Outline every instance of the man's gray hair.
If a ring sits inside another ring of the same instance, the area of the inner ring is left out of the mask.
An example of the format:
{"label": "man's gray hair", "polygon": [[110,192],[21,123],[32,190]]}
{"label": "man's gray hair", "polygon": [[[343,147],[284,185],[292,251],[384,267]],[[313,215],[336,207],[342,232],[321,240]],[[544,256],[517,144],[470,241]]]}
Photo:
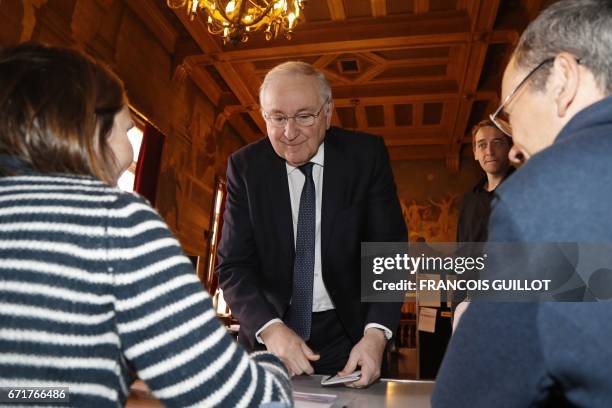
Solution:
{"label": "man's gray hair", "polygon": [[[514,60],[519,68],[530,69],[549,58],[553,58],[561,52],[567,52],[579,59],[581,64],[588,68],[593,74],[601,90],[607,94],[612,94],[612,0],[562,0],[545,9],[527,28],[521,36],[514,54]],[[535,89],[543,90],[550,71],[551,66],[543,66],[540,71],[534,75],[533,82]]]}
{"label": "man's gray hair", "polygon": [[277,77],[283,75],[293,75],[312,76],[319,82],[319,94],[321,98],[321,102],[330,101],[332,97],[332,93],[330,84],[322,72],[310,64],[300,61],[288,61],[275,67],[267,73],[261,86],[259,92],[259,100],[261,105],[265,90],[269,83],[273,81]]}

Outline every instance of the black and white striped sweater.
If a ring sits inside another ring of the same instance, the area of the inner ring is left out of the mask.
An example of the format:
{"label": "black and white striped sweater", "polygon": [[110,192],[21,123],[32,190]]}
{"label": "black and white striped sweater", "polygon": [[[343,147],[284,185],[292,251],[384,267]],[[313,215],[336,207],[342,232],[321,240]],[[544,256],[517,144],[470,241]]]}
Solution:
{"label": "black and white striped sweater", "polygon": [[127,398],[131,368],[147,383],[156,397],[168,406],[255,406],[268,401],[283,401],[291,405],[290,383],[285,368],[275,356],[264,352],[248,356],[231,338],[215,317],[210,298],[203,290],[190,263],[163,221],[143,198],[120,191],[90,177],[50,176],[32,174],[0,178],[0,386],[66,386],[70,388],[70,405],[85,407],[122,406]]}

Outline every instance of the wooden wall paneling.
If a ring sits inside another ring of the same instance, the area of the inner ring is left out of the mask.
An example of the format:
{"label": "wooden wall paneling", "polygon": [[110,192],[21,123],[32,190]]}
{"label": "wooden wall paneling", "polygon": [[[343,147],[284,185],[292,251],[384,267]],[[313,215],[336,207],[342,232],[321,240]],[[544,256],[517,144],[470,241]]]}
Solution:
{"label": "wooden wall paneling", "polygon": [[7,46],[18,44],[19,42],[26,41],[30,39],[36,23],[36,16],[34,12],[34,6],[30,0],[29,6],[25,0],[21,2],[13,1],[8,1],[0,2],[0,20],[3,22],[0,25],[0,45]]}
{"label": "wooden wall paneling", "polygon": [[[174,52],[175,46],[178,36],[178,34],[170,22],[168,21],[160,10],[152,4],[150,0],[125,0],[127,5],[136,13],[140,16],[141,19],[150,31],[161,44],[167,52],[171,54]],[[84,0],[88,2],[92,0]]]}
{"label": "wooden wall paneling", "polygon": [[371,0],[371,4],[372,16],[376,18],[377,17],[383,17],[387,15],[387,0]]}
{"label": "wooden wall paneling", "polygon": [[343,0],[327,0],[327,4],[332,21],[342,21],[346,19],[346,14],[345,12]]}
{"label": "wooden wall paneling", "polygon": [[[67,0],[60,2],[56,2],[38,1],[32,0],[31,7],[25,7],[25,16],[28,16],[28,21],[31,21],[29,17],[29,12],[34,12],[35,16],[34,22],[35,26],[29,39],[50,44],[63,45],[71,45],[74,41],[71,37],[71,22],[76,0]],[[24,4],[28,6],[29,1]]]}

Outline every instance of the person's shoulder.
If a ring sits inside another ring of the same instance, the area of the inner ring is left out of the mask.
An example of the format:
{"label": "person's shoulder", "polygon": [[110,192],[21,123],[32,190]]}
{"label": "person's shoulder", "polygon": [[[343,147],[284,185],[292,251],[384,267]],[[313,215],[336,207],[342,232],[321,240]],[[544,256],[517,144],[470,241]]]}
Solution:
{"label": "person's shoulder", "polygon": [[6,184],[18,185],[21,190],[26,191],[33,191],[41,195],[54,196],[58,201],[67,200],[74,202],[82,201],[87,202],[89,207],[102,206],[106,203],[113,201],[122,191],[100,180],[88,175],[58,174],[51,173],[49,174],[33,172],[2,178]]}
{"label": "person's shoulder", "polygon": [[272,145],[267,137],[263,137],[242,147],[235,151],[230,156],[233,160],[238,161],[251,160],[260,158],[265,155],[273,152]]}
{"label": "person's shoulder", "polygon": [[326,141],[342,144],[352,147],[370,147],[379,146],[384,143],[382,137],[367,133],[335,127],[332,126],[327,132]]}
{"label": "person's shoulder", "polygon": [[386,153],[386,149],[384,141],[381,137],[366,133],[343,129],[341,128],[333,127],[328,130],[325,141],[325,146],[326,152],[331,148],[347,157],[353,158],[356,162],[365,163],[371,161],[378,157]]}

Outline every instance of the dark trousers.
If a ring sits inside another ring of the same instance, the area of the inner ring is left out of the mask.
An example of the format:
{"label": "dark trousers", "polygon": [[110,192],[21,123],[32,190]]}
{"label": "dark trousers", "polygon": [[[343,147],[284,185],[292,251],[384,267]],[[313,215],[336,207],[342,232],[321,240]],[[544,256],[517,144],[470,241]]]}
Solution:
{"label": "dark trousers", "polygon": [[324,312],[316,312],[312,314],[311,336],[307,344],[314,352],[320,355],[320,359],[311,363],[317,374],[323,374],[332,375],[343,369],[346,364],[353,345],[349,337],[337,316],[336,311],[332,309]]}

